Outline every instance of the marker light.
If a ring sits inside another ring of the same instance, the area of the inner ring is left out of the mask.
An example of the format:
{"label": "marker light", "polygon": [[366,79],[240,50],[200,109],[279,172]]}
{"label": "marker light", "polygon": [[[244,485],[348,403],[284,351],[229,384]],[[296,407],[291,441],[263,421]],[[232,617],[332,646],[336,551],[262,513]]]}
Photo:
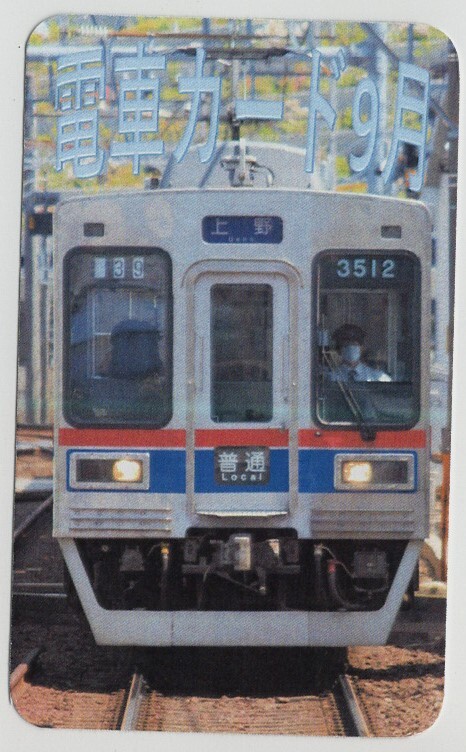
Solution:
{"label": "marker light", "polygon": [[343,482],[348,483],[360,484],[363,483],[370,483],[373,475],[372,464],[366,461],[350,461],[342,463],[342,478]]}
{"label": "marker light", "polygon": [[142,478],[142,464],[140,461],[128,459],[116,460],[113,464],[112,473],[113,480],[118,482],[133,483],[140,482]]}

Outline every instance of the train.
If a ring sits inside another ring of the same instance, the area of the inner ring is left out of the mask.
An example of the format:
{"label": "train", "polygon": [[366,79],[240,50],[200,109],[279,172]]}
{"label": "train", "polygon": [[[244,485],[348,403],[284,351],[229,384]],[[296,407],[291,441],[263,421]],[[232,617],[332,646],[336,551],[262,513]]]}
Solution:
{"label": "train", "polygon": [[312,191],[308,186],[277,185],[273,170],[260,172],[252,150],[241,143],[219,152],[216,168],[221,184],[186,187],[155,180],[150,189],[77,196],[59,202],[54,217],[55,454],[53,531],[63,554],[70,580],[98,644],[148,646],[262,646],[338,647],[385,644],[417,565],[422,545],[429,532],[429,390],[431,219],[420,201],[345,192]]}

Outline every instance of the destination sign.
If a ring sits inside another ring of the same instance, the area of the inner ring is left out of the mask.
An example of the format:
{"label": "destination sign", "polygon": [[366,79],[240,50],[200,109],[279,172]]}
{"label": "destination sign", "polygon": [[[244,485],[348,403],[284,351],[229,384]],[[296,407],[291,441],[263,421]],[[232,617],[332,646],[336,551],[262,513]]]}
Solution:
{"label": "destination sign", "polygon": [[210,243],[242,244],[259,243],[274,244],[281,243],[283,238],[283,222],[281,217],[260,215],[254,216],[231,215],[205,216],[202,221],[202,237],[205,242]]}
{"label": "destination sign", "polygon": [[226,446],[215,448],[214,452],[215,482],[220,485],[241,485],[258,484],[266,485],[270,480],[270,451],[268,447],[249,446],[243,447]]}

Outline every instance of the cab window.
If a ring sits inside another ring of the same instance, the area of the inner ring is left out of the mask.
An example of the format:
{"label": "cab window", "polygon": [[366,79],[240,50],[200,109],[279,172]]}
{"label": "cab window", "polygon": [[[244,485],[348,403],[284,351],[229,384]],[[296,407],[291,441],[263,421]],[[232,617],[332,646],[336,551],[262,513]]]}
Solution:
{"label": "cab window", "polygon": [[318,422],[325,425],[386,426],[400,427],[414,425],[419,416],[420,298],[420,262],[408,252],[354,251],[324,252],[318,257],[315,268],[316,287],[316,327],[314,383],[314,412]]}
{"label": "cab window", "polygon": [[115,248],[111,249],[74,249],[65,260],[65,391],[65,412],[70,422],[97,425],[122,424],[163,426],[170,420],[172,409],[172,316],[171,263],[168,254],[158,249]]}

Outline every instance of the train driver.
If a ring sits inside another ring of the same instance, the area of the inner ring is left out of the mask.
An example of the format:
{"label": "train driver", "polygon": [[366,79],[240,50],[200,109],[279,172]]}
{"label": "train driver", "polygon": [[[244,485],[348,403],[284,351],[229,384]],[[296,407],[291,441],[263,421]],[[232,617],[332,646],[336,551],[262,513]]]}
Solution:
{"label": "train driver", "polygon": [[389,382],[392,380],[388,374],[381,370],[376,369],[368,365],[361,360],[363,346],[366,335],[363,329],[354,324],[346,323],[338,328],[334,333],[333,337],[340,362],[331,368],[329,375],[332,381],[347,382],[355,381],[360,382]]}

